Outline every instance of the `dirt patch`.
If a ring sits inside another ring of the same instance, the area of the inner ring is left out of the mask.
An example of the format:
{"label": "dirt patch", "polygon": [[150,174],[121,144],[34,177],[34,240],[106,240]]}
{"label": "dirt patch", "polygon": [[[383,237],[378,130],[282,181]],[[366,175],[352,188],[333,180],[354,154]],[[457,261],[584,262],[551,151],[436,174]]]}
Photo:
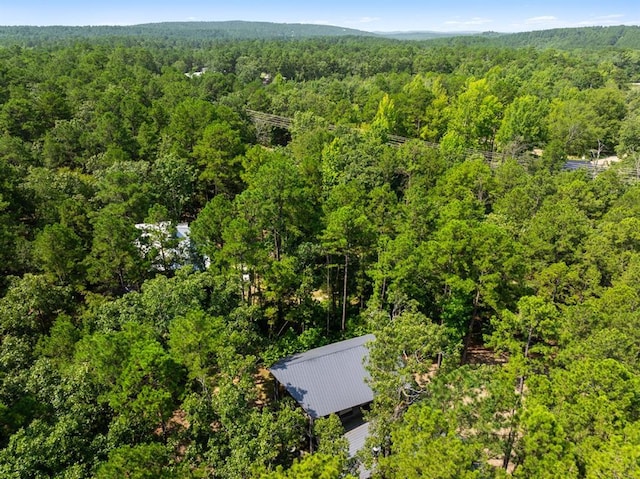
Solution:
{"label": "dirt patch", "polygon": [[480,345],[472,345],[467,349],[466,360],[466,364],[483,364],[492,365],[503,364],[507,362],[506,356],[497,353],[490,349]]}
{"label": "dirt patch", "polygon": [[269,370],[263,367],[260,367],[254,377],[257,393],[257,397],[254,403],[255,407],[263,407],[273,401],[274,401],[275,381]]}

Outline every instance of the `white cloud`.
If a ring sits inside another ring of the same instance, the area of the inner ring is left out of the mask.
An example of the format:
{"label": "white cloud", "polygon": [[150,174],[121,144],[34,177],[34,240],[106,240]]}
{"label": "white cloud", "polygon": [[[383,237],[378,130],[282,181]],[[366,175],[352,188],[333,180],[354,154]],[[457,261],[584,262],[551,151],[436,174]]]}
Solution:
{"label": "white cloud", "polygon": [[370,17],[366,16],[361,18],[356,22],[359,23],[371,23],[380,21],[380,18],[378,17]]}
{"label": "white cloud", "polygon": [[534,17],[526,19],[524,23],[528,25],[533,25],[542,24],[553,23],[558,21],[558,18],[554,16],[536,16],[538,17]]}
{"label": "white cloud", "polygon": [[307,24],[326,25],[333,25],[333,23],[328,20],[324,20],[321,19],[317,20],[301,20],[296,23]]}
{"label": "white cloud", "polygon": [[468,20],[451,20],[443,22],[445,25],[456,26],[474,26],[487,24],[492,22],[493,20],[487,18],[479,17],[474,17]]}
{"label": "white cloud", "polygon": [[[554,16],[548,15],[529,18],[524,21],[524,26],[541,28],[562,27],[599,26],[613,25],[629,22],[622,22],[623,14],[608,14],[610,15],[595,16],[587,20],[570,22],[561,20]],[[516,24],[512,26],[521,26]]]}
{"label": "white cloud", "polygon": [[604,20],[612,20],[622,18],[624,17],[624,14],[611,14],[609,15],[608,15],[597,17],[597,19]]}
{"label": "white cloud", "polygon": [[620,19],[625,16],[622,14],[613,14],[607,15],[594,17],[588,20],[585,20],[577,23],[581,26],[606,25],[613,25],[621,23]]}
{"label": "white cloud", "polygon": [[605,26],[625,24],[626,25],[639,25],[640,21],[634,21],[628,20],[624,14],[609,14],[607,15],[594,16],[586,20],[580,21],[575,20],[571,21],[564,20],[552,15],[545,15],[532,17],[522,21],[508,24],[507,29],[510,31],[524,31],[539,30],[555,28],[570,28],[590,26]]}
{"label": "white cloud", "polygon": [[343,23],[352,27],[357,26],[369,24],[378,22],[382,19],[379,17],[364,16],[359,18],[353,18],[345,20]]}

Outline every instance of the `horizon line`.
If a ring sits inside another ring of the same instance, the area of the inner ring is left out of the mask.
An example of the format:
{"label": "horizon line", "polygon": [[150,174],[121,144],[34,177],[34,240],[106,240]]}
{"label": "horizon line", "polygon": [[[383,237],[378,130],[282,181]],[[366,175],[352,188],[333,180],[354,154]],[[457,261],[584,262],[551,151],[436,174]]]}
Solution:
{"label": "horizon line", "polygon": [[445,30],[429,29],[421,30],[417,29],[403,30],[367,30],[325,23],[281,22],[258,20],[248,20],[235,19],[231,20],[169,20],[135,23],[75,24],[16,24],[0,25],[0,28],[53,28],[58,27],[79,28],[120,27],[124,28],[151,25],[186,23],[192,24],[217,23],[254,23],[280,25],[323,26],[379,35],[406,34],[423,34],[427,33],[440,34],[476,35],[489,33],[508,34],[526,33],[562,29],[603,28],[628,27],[640,27],[640,23],[624,23],[600,25],[560,26],[519,30],[500,30],[496,29],[486,30]]}

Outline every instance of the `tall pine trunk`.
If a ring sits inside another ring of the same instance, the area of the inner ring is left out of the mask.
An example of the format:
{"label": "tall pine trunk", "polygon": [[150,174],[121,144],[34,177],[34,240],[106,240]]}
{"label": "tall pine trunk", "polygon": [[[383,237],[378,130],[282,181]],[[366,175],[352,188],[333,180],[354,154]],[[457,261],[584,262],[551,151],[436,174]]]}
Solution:
{"label": "tall pine trunk", "polygon": [[349,256],[346,252],[345,255],[344,273],[343,282],[343,294],[342,309],[341,330],[344,331],[346,326],[347,297],[348,270],[349,260]]}

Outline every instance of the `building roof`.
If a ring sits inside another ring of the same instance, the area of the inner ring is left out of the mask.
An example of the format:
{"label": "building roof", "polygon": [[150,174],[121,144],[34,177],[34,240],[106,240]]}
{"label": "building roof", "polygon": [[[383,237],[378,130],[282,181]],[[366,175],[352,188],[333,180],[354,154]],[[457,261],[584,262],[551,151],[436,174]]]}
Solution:
{"label": "building roof", "polygon": [[190,228],[188,224],[186,223],[180,223],[176,225],[176,234],[178,238],[182,240],[183,239],[189,240],[190,234]]}
{"label": "building roof", "polygon": [[[365,442],[369,432],[369,422],[364,422],[359,425],[346,432],[344,436],[347,440],[349,445],[349,449],[348,453],[350,458],[355,457],[357,453],[363,449],[365,445]],[[367,479],[371,477],[371,471],[367,469],[363,464],[359,464],[357,469],[358,479]]]}
{"label": "building roof", "polygon": [[364,447],[366,438],[367,438],[369,429],[369,423],[364,421],[363,423],[345,433],[344,436],[348,441],[349,445],[349,457],[353,457]]}
{"label": "building roof", "polygon": [[[193,258],[191,244],[189,236],[190,232],[189,224],[183,223],[175,225],[168,221],[154,223],[141,223],[133,225],[140,231],[139,237],[135,240],[135,245],[143,256],[147,256],[155,249],[155,257],[150,258],[154,268],[160,271],[165,271],[166,269],[175,270],[182,266],[193,263]],[[172,245],[170,245],[171,240],[178,240]]]}
{"label": "building roof", "polygon": [[370,377],[363,364],[369,354],[366,344],[376,338],[370,334],[325,346],[288,357],[274,364],[270,369],[273,375],[312,418],[318,418],[371,402],[373,398],[373,393],[366,381]]}

